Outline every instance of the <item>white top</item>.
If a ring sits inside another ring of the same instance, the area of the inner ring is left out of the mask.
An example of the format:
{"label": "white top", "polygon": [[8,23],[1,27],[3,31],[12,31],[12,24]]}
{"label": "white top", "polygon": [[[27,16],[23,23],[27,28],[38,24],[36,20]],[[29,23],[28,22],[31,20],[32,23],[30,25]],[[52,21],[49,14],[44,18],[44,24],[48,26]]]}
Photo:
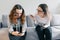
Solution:
{"label": "white top", "polygon": [[[13,23],[12,25],[9,21],[9,17],[8,19],[8,25],[9,31],[10,33],[14,31],[13,28]],[[27,28],[26,19],[25,22],[22,26],[23,26],[22,31],[22,36],[26,31]],[[17,26],[16,27],[17,29]]]}
{"label": "white top", "polygon": [[50,26],[50,21],[48,17],[47,16],[43,18],[42,18],[38,15],[36,15],[35,18],[35,22],[36,26],[37,24],[41,26],[43,26],[43,28],[46,28]]}

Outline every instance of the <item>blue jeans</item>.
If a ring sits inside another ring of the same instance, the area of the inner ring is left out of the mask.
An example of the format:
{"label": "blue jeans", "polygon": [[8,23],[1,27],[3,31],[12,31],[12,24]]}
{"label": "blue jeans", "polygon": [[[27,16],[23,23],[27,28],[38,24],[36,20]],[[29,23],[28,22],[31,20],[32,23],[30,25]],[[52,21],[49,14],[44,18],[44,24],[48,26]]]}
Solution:
{"label": "blue jeans", "polygon": [[25,38],[27,33],[26,31],[24,36],[15,36],[10,33],[9,34],[9,39],[12,40],[25,40]]}
{"label": "blue jeans", "polygon": [[44,29],[42,29],[42,26],[37,25],[36,27],[36,31],[38,35],[39,39],[40,40],[52,40],[52,31],[50,27],[48,27]]}

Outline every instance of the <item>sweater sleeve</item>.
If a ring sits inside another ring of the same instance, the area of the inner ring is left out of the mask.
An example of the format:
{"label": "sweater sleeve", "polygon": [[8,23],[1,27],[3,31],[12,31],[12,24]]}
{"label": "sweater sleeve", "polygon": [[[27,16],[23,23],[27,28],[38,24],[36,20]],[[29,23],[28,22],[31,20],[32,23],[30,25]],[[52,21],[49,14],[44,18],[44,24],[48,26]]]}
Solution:
{"label": "sweater sleeve", "polygon": [[24,22],[22,32],[25,33],[27,28],[27,24],[25,19],[25,24]]}
{"label": "sweater sleeve", "polygon": [[13,31],[13,27],[10,23],[9,16],[8,18],[8,27],[9,33],[12,33]]}
{"label": "sweater sleeve", "polygon": [[50,21],[48,21],[46,25],[42,26],[45,28],[49,27],[50,25]]}

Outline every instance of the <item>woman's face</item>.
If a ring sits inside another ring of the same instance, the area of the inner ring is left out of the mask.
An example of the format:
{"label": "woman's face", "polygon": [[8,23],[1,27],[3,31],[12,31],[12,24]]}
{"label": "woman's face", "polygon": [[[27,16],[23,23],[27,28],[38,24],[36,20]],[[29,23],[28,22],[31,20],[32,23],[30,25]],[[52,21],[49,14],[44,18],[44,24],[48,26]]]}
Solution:
{"label": "woman's face", "polygon": [[37,10],[38,15],[39,15],[43,16],[44,14],[44,13],[41,7],[38,7]]}
{"label": "woman's face", "polygon": [[22,13],[22,9],[16,9],[16,12],[14,14],[14,18],[17,18],[21,17]]}

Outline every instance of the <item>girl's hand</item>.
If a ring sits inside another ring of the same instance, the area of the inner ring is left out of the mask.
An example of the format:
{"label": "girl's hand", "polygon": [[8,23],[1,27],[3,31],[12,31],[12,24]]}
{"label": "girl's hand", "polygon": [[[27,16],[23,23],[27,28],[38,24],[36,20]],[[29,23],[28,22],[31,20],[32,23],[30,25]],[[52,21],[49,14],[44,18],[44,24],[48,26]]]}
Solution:
{"label": "girl's hand", "polygon": [[24,36],[24,33],[19,33],[18,36]]}
{"label": "girl's hand", "polygon": [[19,32],[18,31],[14,31],[13,33],[12,31],[12,35],[19,36],[18,34]]}

